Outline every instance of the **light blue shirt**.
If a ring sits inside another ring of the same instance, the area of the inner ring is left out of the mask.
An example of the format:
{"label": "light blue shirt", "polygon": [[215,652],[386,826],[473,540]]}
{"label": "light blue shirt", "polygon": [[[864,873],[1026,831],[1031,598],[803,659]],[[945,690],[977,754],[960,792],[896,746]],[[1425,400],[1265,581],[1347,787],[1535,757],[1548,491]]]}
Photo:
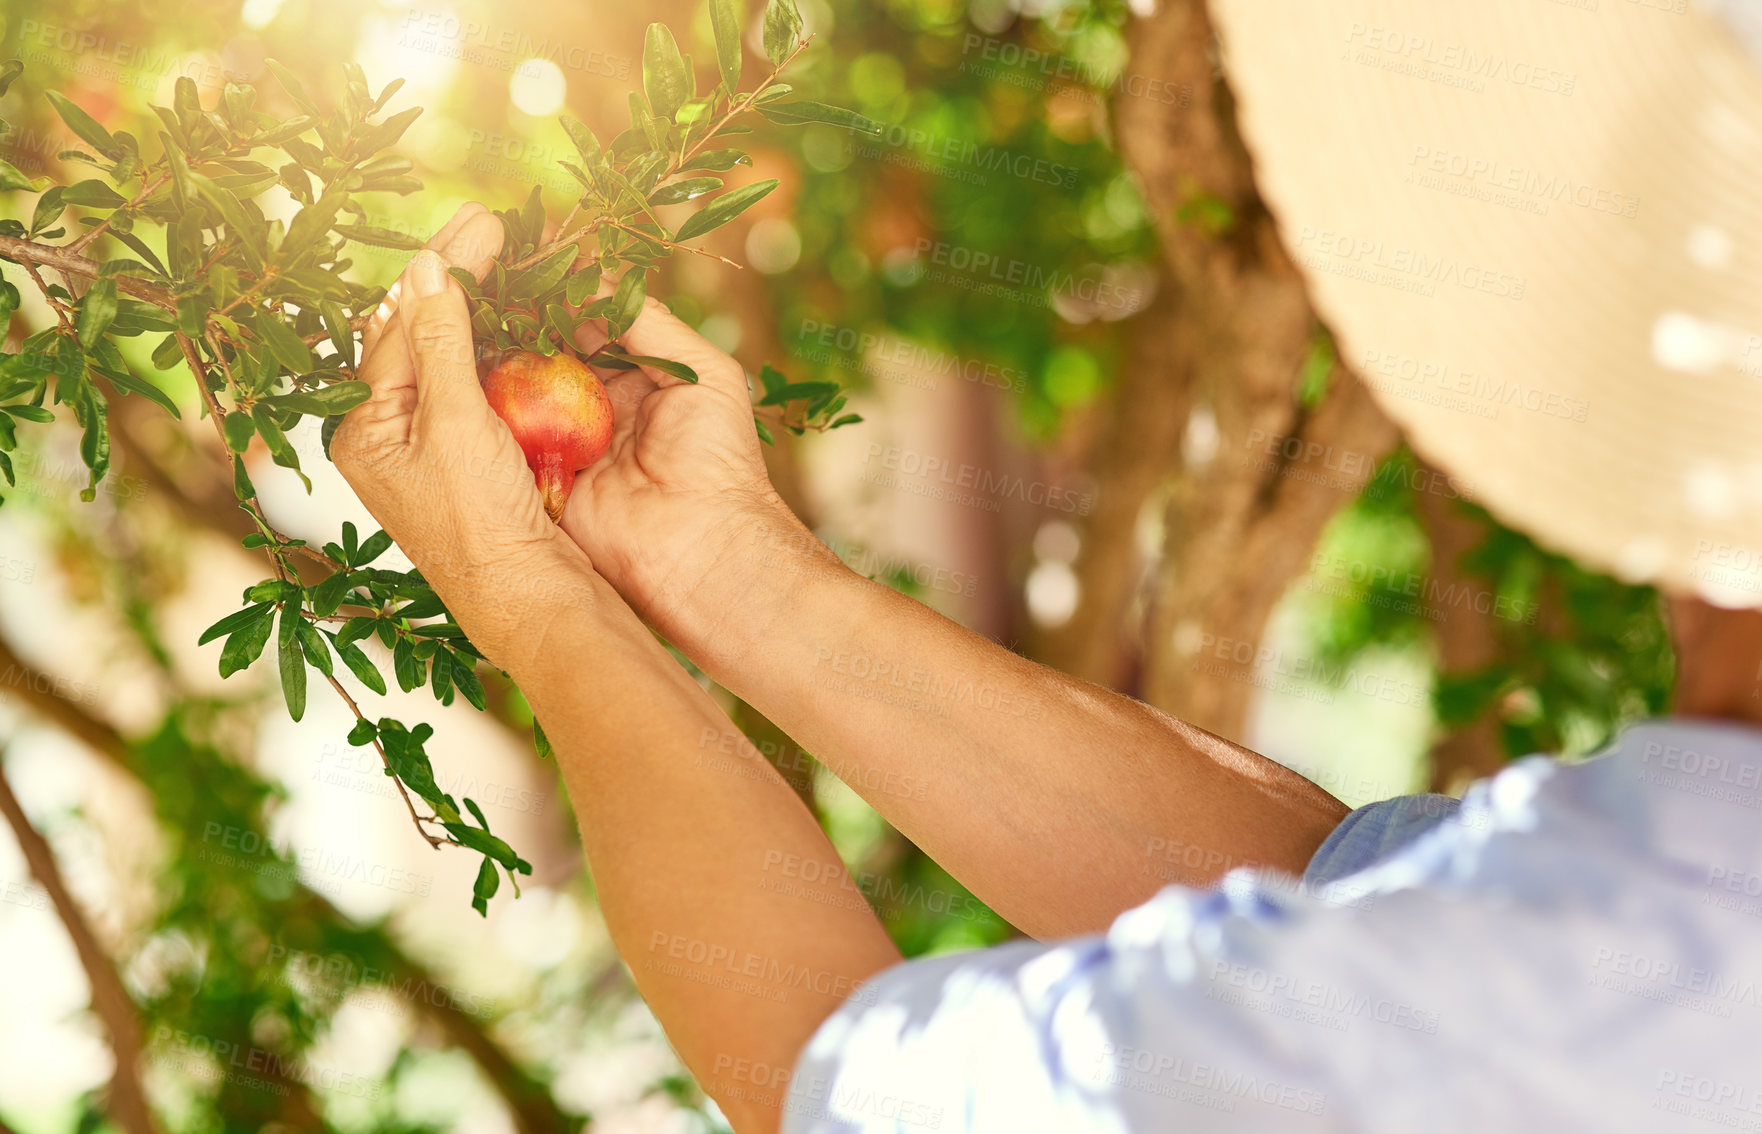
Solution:
{"label": "light blue shirt", "polygon": [[802,1056],[786,1101],[786,1134],[930,1131],[1084,1134],[1136,1131],[1542,1134],[1762,1129],[1762,732],[1726,724],[1655,721],[1629,729],[1608,753],[1574,766],[1532,757],[1471,788],[1460,803],[1440,796],[1403,797],[1356,810],[1318,851],[1303,880],[1235,871],[1214,891],[1170,886],[1098,935],[1055,944],[1029,942],[905,963],[880,975],[821,1026]]}

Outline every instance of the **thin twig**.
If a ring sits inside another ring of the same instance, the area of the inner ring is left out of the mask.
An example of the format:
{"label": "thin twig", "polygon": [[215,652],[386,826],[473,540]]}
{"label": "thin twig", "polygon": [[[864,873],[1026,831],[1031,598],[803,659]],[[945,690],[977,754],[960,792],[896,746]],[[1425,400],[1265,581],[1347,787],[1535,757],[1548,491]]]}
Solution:
{"label": "thin twig", "polygon": [[118,1126],[129,1134],[158,1134],[158,1127],[147,1101],[141,1078],[142,1032],[136,1009],[111,960],[67,886],[47,840],[33,827],[12,790],[0,763],[0,810],[11,827],[32,875],[45,890],[72,943],[90,984],[92,1009],[103,1020],[113,1048],[114,1064],[106,1110]]}

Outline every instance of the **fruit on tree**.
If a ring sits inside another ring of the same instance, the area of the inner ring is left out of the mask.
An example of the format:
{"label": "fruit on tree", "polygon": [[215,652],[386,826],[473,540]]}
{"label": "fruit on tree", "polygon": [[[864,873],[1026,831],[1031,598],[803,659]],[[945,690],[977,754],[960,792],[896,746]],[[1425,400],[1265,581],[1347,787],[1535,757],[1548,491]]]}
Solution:
{"label": "fruit on tree", "polygon": [[547,356],[526,350],[506,353],[482,379],[482,388],[491,407],[511,430],[537,480],[547,515],[555,522],[560,519],[578,471],[594,464],[610,445],[613,428],[613,408],[603,384],[587,365],[567,353]]}

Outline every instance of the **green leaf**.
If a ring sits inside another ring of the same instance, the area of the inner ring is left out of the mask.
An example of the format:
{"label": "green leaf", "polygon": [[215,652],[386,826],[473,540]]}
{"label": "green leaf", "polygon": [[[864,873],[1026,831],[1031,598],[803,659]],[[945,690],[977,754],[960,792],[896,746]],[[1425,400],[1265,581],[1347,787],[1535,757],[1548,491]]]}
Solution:
{"label": "green leaf", "polygon": [[103,181],[96,179],[86,179],[66,188],[63,197],[67,204],[91,208],[115,208],[126,203],[126,199],[117,193]]}
{"label": "green leaf", "polygon": [[296,631],[302,651],[309,662],[327,677],[333,676],[335,668],[323,636],[311,622],[303,618],[298,618],[296,625]]}
{"label": "green leaf", "polygon": [[602,273],[598,264],[593,264],[570,275],[566,282],[565,298],[569,304],[578,307],[597,292]]}
{"label": "green leaf", "polygon": [[452,679],[452,658],[446,650],[439,650],[433,655],[431,675],[431,686],[436,699],[444,704],[450,704],[453,698]]}
{"label": "green leaf", "polygon": [[28,405],[13,405],[1,407],[8,413],[15,417],[41,424],[49,424],[55,420],[53,412],[43,407]]}
{"label": "green leaf", "polygon": [[82,109],[57,91],[49,90],[47,96],[59,115],[72,131],[104,156],[116,160],[123,156],[123,151],[107,129],[100,124]]}
{"label": "green leaf", "polygon": [[242,501],[251,499],[255,495],[253,486],[241,457],[235,456],[233,460],[233,484],[236,498]]}
{"label": "green leaf", "polygon": [[803,28],[802,18],[794,0],[768,0],[764,15],[762,39],[767,56],[775,66],[780,66],[797,49]]}
{"label": "green leaf", "polygon": [[265,59],[265,64],[274,75],[297,105],[309,115],[315,116],[320,113],[318,107],[313,103],[300,82],[291,71],[274,59]]}
{"label": "green leaf", "polygon": [[308,390],[275,395],[262,399],[262,403],[306,415],[323,417],[335,414],[345,414],[371,397],[371,387],[365,382],[350,380],[321,386]]}
{"label": "green leaf", "polygon": [[35,189],[38,185],[38,179],[31,177],[8,162],[0,160],[0,191],[7,191],[23,189]]}
{"label": "green leaf", "polygon": [[117,287],[114,279],[106,278],[95,282],[80,304],[77,327],[79,342],[88,350],[92,349],[113,320],[117,310]]}
{"label": "green leaf", "polygon": [[338,570],[311,589],[310,605],[314,613],[325,616],[333,615],[356,580],[356,574],[349,570]]}
{"label": "green leaf", "polygon": [[740,0],[710,0],[710,11],[718,64],[723,83],[730,93],[738,90],[743,58],[741,31],[743,17]]}
{"label": "green leaf", "polygon": [[483,685],[476,675],[468,658],[455,654],[453,660],[452,679],[459,692],[472,706],[481,711],[487,709],[487,699]]}
{"label": "green leaf", "polygon": [[487,905],[498,891],[500,877],[495,864],[490,858],[486,857],[482,860],[473,888],[472,908],[487,918]]}
{"label": "green leaf", "polygon": [[654,22],[648,26],[645,41],[643,64],[644,89],[653,113],[662,118],[671,120],[685,101],[691,97],[692,80],[672,33],[664,23]]}
{"label": "green leaf", "polygon": [[221,637],[229,635],[260,620],[271,616],[274,609],[274,603],[264,602],[247,607],[223,618],[212,625],[199,637],[197,645],[204,645]]}
{"label": "green leaf", "polygon": [[731,169],[738,165],[752,165],[751,157],[742,151],[733,149],[702,151],[681,167],[681,171],[704,170],[714,172],[723,172]]}
{"label": "green leaf", "polygon": [[224,645],[219,664],[220,677],[225,678],[248,667],[259,657],[275,624],[272,607],[270,612],[243,626],[231,634]]}
{"label": "green leaf", "polygon": [[25,64],[19,59],[10,59],[0,66],[0,95],[4,95],[14,81],[22,74]]}
{"label": "green leaf", "polygon": [[775,438],[767,423],[755,416],[754,419],[756,431],[761,440],[766,444],[775,445]]}
{"label": "green leaf", "polygon": [[350,561],[350,566],[366,566],[392,546],[392,538],[384,530],[380,530],[361,544],[356,553]]}
{"label": "green leaf", "polygon": [[700,380],[694,369],[683,363],[653,356],[641,355],[625,355],[625,359],[640,366],[651,368],[681,379],[695,385]]}
{"label": "green leaf", "polygon": [[783,124],[820,123],[852,130],[870,136],[880,136],[885,129],[882,124],[857,112],[811,100],[798,100],[793,102],[768,104],[757,107],[758,113],[774,123]]}
{"label": "green leaf", "polygon": [[252,408],[251,415],[259,435],[263,438],[276,465],[294,470],[310,494],[311,488],[310,481],[300,469],[298,454],[286,437],[275,417],[275,408],[261,400]]}
{"label": "green leaf", "polygon": [[509,298],[515,300],[536,298],[546,295],[563,282],[580,251],[575,245],[569,245],[559,249],[526,271],[515,276],[508,293]]}
{"label": "green leaf", "polygon": [[675,240],[682,242],[708,232],[728,222],[776,188],[779,183],[778,179],[767,179],[726,193],[714,200],[702,210],[687,219],[679,228]]}
{"label": "green leaf", "polygon": [[47,229],[59,218],[65,209],[63,187],[53,185],[40,196],[34,210],[29,230],[30,235],[35,236]]}
{"label": "green leaf", "polygon": [[349,239],[362,244],[408,251],[420,250],[424,245],[422,241],[411,235],[384,228],[355,224],[337,223],[332,226],[335,231]]}
{"label": "green leaf", "polygon": [[627,331],[641,314],[646,293],[646,271],[639,267],[632,267],[627,269],[619,281],[613,297],[612,311],[606,316],[608,338],[615,340]]}
{"label": "green leaf", "polygon": [[223,420],[223,429],[229,446],[234,452],[243,453],[247,450],[252,439],[256,433],[255,425],[250,416],[244,412],[237,411],[226,414]]}
{"label": "green leaf", "polygon": [[348,734],[347,739],[350,744],[357,747],[364,747],[374,742],[378,736],[378,728],[373,722],[365,718],[358,718]]}
{"label": "green leaf", "polygon": [[657,188],[648,198],[650,204],[657,206],[669,205],[688,201],[722,187],[724,183],[720,177],[698,177],[671,183]]}
{"label": "green leaf", "polygon": [[347,667],[363,685],[379,695],[386,695],[387,688],[383,677],[373,663],[359,646],[351,642],[345,643],[339,637],[336,643],[337,652]]}
{"label": "green leaf", "polygon": [[290,602],[282,608],[278,644],[278,659],[284,697],[291,718],[297,722],[303,717],[306,699],[306,682],[305,663],[299,642],[299,628],[304,622],[297,603]]}
{"label": "green leaf", "polygon": [[324,299],[320,306],[325,328],[342,364],[352,368],[356,365],[355,340],[348,318],[339,304],[332,299]]}
{"label": "green leaf", "polygon": [[399,686],[405,692],[410,692],[424,683],[424,674],[422,664],[415,656],[412,642],[407,638],[399,638],[393,648],[394,673]]}
{"label": "green leaf", "polygon": [[564,115],[559,120],[589,169],[601,158],[602,149],[597,137],[592,130],[579,120],[569,115]]}
{"label": "green leaf", "polygon": [[262,312],[253,326],[273,359],[287,370],[295,374],[304,374],[314,368],[314,360],[310,349],[294,331],[275,312]]}

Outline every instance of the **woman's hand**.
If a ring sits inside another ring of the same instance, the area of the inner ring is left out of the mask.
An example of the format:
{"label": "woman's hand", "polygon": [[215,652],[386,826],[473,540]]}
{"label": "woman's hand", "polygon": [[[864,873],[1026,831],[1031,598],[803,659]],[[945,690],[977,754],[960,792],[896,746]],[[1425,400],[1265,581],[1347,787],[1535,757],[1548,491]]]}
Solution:
{"label": "woman's hand", "polygon": [[370,399],[350,412],[332,439],[331,458],[370,511],[435,588],[481,649],[506,668],[532,649],[543,631],[529,619],[569,594],[588,594],[583,578],[590,565],[546,517],[534,478],[511,432],[489,407],[480,387],[465,295],[446,269],[460,266],[482,278],[502,244],[502,223],[481,205],[468,204],[410,262],[366,330],[358,376],[372,387]]}
{"label": "woman's hand", "polygon": [[[563,530],[585,550],[597,569],[644,618],[677,642],[687,624],[701,624],[703,612],[684,608],[712,573],[740,569],[761,541],[815,544],[773,490],[762,460],[745,373],[737,361],[701,337],[652,297],[621,342],[634,354],[666,358],[691,366],[700,380],[695,384],[652,369],[601,372],[614,406],[614,434],[608,453],[578,477],[562,519]],[[577,331],[576,344],[589,355],[606,341],[596,320]]]}

